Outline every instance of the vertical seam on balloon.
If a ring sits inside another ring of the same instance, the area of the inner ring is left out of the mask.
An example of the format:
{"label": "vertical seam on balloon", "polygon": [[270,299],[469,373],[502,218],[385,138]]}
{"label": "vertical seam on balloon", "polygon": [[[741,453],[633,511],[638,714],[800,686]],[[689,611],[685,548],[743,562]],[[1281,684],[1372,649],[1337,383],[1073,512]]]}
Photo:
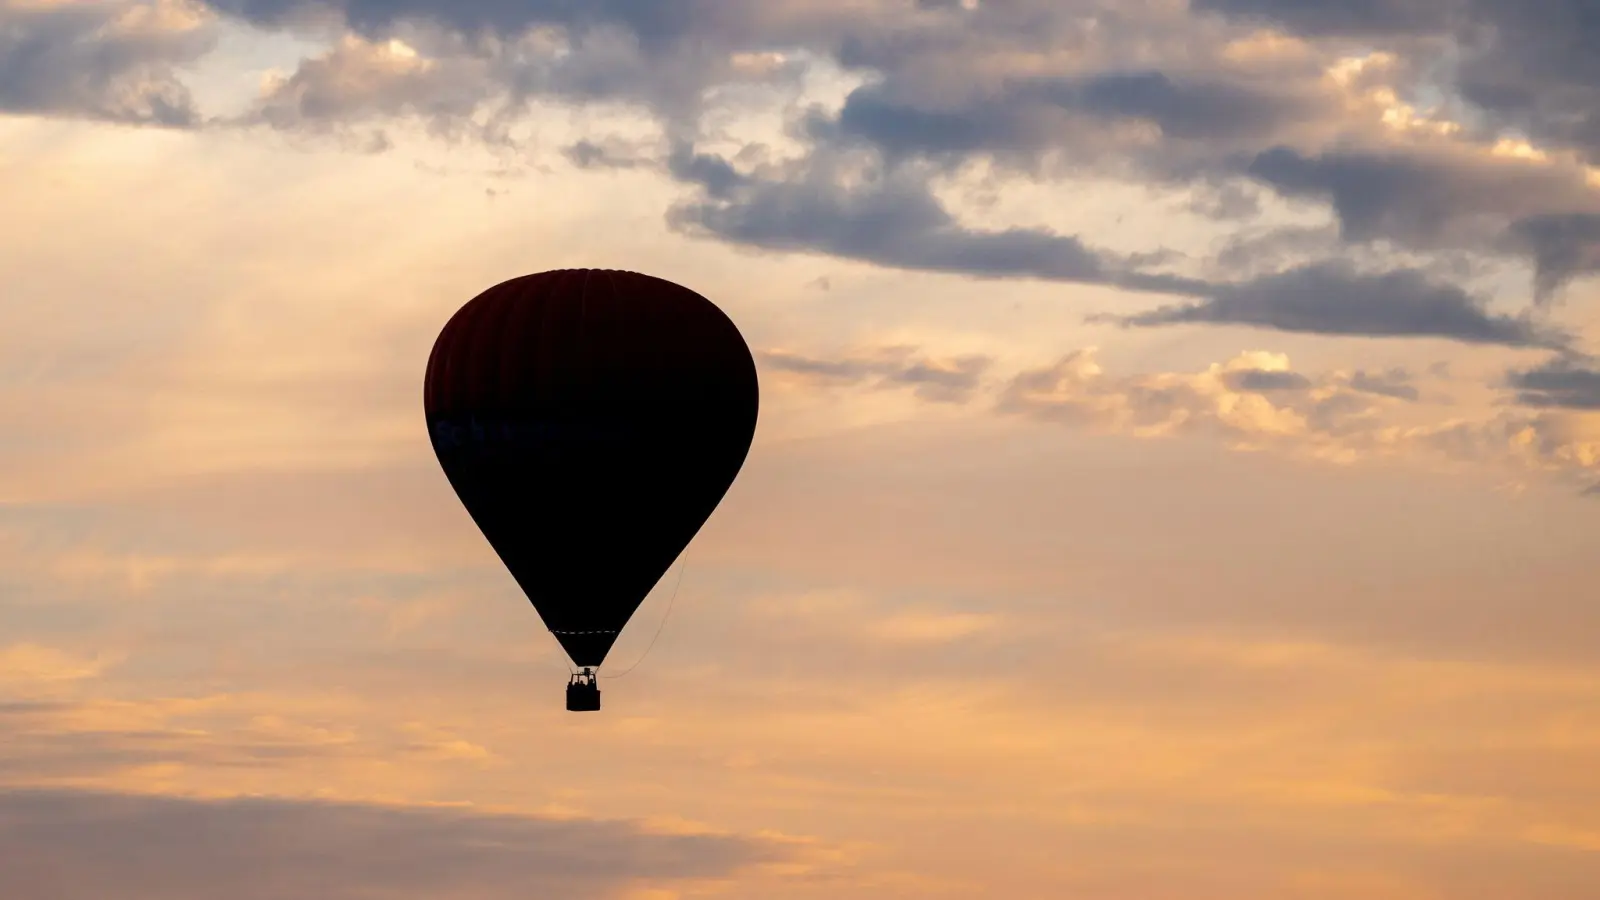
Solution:
{"label": "vertical seam on balloon", "polygon": [[[436,371],[436,362],[442,354],[442,348],[454,317],[453,314],[436,338],[430,350],[429,357],[424,371],[422,397],[425,418],[429,418],[429,414],[436,405],[433,401],[435,386],[434,376]],[[431,432],[432,424],[430,419],[429,426]]]}
{"label": "vertical seam on balloon", "polygon": [[[534,308],[540,301],[540,295],[537,289],[539,282],[534,280],[529,286],[535,289],[520,291],[508,298],[506,302],[510,309],[498,332],[497,350],[499,357],[499,380],[502,393],[507,396],[523,396],[518,386],[528,377],[516,347],[507,348],[507,343],[514,341],[521,343],[521,337],[525,332],[525,321],[535,312]],[[511,410],[506,408],[503,413],[509,414]]]}
{"label": "vertical seam on balloon", "polygon": [[552,297],[557,294],[565,275],[562,271],[549,272],[540,283],[536,321],[536,332],[527,340],[530,356],[530,384],[534,386],[533,395],[529,403],[530,409],[537,410],[540,416],[548,416],[552,402],[549,384],[550,370],[556,349],[550,345],[556,331],[551,321],[554,315]]}
{"label": "vertical seam on balloon", "polygon": [[[431,399],[431,409],[452,408],[453,374],[453,357],[455,343],[458,339],[465,318],[470,315],[471,300],[463,307],[454,314],[446,324],[435,344],[435,354],[430,355],[429,381],[433,383],[431,394],[425,390],[424,403],[427,410]],[[436,364],[437,374],[433,373]],[[437,362],[432,358],[437,355]]]}
{"label": "vertical seam on balloon", "polygon": [[504,398],[511,393],[507,388],[506,366],[507,360],[505,337],[508,330],[506,326],[511,317],[518,298],[518,293],[507,290],[499,298],[492,316],[485,316],[484,326],[491,336],[495,354],[494,365],[493,400],[492,408],[498,412],[502,412]]}
{"label": "vertical seam on balloon", "polygon": [[595,269],[591,268],[585,270],[585,277],[580,293],[579,322],[579,339],[582,349],[580,357],[585,363],[585,390],[592,392],[594,388],[595,377],[593,353],[593,345],[590,334],[587,312],[587,299],[589,283]]}
{"label": "vertical seam on balloon", "polygon": [[[621,315],[620,309],[621,305],[621,294],[617,287],[613,273],[607,269],[606,273],[608,282],[612,289],[612,294],[610,302],[613,316]],[[613,359],[609,361],[614,365],[619,361]]]}
{"label": "vertical seam on balloon", "polygon": [[448,404],[452,409],[458,409],[464,405],[470,405],[473,386],[470,382],[470,377],[465,379],[456,377],[465,347],[471,346],[489,305],[488,296],[496,289],[492,287],[470,301],[460,326],[455,332],[450,342],[447,368],[446,393],[449,397]]}

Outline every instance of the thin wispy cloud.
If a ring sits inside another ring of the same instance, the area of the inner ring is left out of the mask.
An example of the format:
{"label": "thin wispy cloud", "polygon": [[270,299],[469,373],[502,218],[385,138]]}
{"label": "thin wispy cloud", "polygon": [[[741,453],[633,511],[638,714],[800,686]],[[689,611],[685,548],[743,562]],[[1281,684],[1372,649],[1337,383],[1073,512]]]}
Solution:
{"label": "thin wispy cloud", "polygon": [[1246,325],[1291,332],[1378,337],[1439,337],[1470,343],[1530,347],[1561,347],[1570,339],[1564,332],[1525,316],[1509,316],[1488,311],[1484,302],[1453,285],[1437,283],[1415,269],[1368,274],[1335,262],[1304,266],[1234,285],[1218,285],[1209,298],[1196,303],[1161,307],[1148,312],[1118,316],[1100,316],[1098,320],[1139,327],[1204,323]]}

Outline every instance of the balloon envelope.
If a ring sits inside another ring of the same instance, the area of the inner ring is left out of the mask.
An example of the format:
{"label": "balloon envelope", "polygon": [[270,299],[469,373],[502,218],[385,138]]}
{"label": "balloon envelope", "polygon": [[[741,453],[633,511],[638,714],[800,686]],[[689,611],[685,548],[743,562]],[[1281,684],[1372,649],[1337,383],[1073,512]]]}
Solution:
{"label": "balloon envelope", "polygon": [[432,444],[445,473],[469,513],[575,664],[599,667],[627,621],[723,498],[748,453],[757,420],[758,386],[752,353],[729,318],[709,300],[686,288],[652,276],[623,271],[574,269],[528,275],[498,284],[466,303],[441,330],[428,362],[423,401]]}

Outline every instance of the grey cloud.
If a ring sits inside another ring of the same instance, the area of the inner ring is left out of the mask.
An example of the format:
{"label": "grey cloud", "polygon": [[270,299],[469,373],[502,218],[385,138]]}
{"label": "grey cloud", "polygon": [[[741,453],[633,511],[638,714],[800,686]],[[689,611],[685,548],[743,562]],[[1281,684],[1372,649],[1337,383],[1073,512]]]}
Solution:
{"label": "grey cloud", "polygon": [[912,387],[917,397],[934,402],[964,403],[982,383],[982,376],[995,362],[991,357],[973,354],[944,359],[916,355],[916,347],[889,347],[870,354],[837,358],[821,358],[775,350],[763,352],[762,361],[778,370],[841,384],[873,383],[878,387]]}
{"label": "grey cloud", "polygon": [[[1052,16],[978,16],[966,32],[928,28],[899,35],[866,35],[840,44],[839,59],[875,70],[880,77],[851,93],[835,117],[813,112],[804,128],[820,149],[865,144],[881,151],[889,164],[925,158],[950,167],[981,156],[1033,171],[1049,160],[1080,173],[1098,168],[1174,181],[1214,183],[1242,175],[1288,196],[1327,201],[1339,219],[1343,240],[1359,243],[1388,239],[1410,249],[1434,252],[1459,248],[1489,254],[1508,249],[1498,239],[1511,221],[1556,213],[1600,213],[1600,197],[1577,166],[1490,155],[1480,146],[1454,139],[1416,140],[1376,131],[1365,136],[1342,121],[1345,100],[1328,92],[1321,66],[1243,69],[1202,51],[1171,55],[1170,68],[1124,67],[1091,56],[1086,72],[1040,74],[1023,70],[992,52],[1001,38],[1022,57],[1044,34],[1067,28],[1083,10]],[[1442,5],[1424,0],[1332,4],[1259,2],[1217,3],[1225,11],[1270,15],[1275,11],[1316,29],[1419,33],[1443,29],[1457,17]],[[1407,45],[1404,61],[1385,75],[1403,96],[1431,69],[1426,47]],[[1496,23],[1513,13],[1460,6],[1467,22]],[[1157,125],[1160,140],[1113,127],[1121,119]],[[1559,271],[1543,258],[1539,297],[1546,298]],[[1517,21],[1530,21],[1555,2],[1548,0]],[[937,58],[942,72],[917,59],[918,52]],[[1495,120],[1482,129],[1489,136],[1510,120]],[[1341,135],[1329,149],[1309,148]],[[1247,212],[1250,205],[1233,202],[1227,209]]]}
{"label": "grey cloud", "polygon": [[386,46],[347,41],[320,57],[303,60],[293,74],[272,86],[260,100],[252,117],[280,129],[317,129],[369,119],[414,116],[429,122],[436,133],[447,133],[463,124],[496,90],[483,61],[458,58],[431,61],[427,66],[390,52]]}
{"label": "grey cloud", "polygon": [[1158,126],[1168,141],[1209,142],[1219,145],[1212,164],[1219,167],[1227,146],[1265,140],[1294,123],[1333,116],[1333,102],[1313,84],[1255,82],[1216,75],[1179,75],[1149,69],[1102,72],[1076,76],[1013,78],[987,91],[975,91],[962,105],[920,104],[895,93],[899,79],[855,89],[834,119],[814,115],[807,126],[815,138],[836,137],[868,141],[893,157],[924,156],[935,158],[988,154],[1005,161],[1031,160],[1049,152],[1063,152],[1083,163],[1114,149],[1116,156],[1140,153],[1136,146],[1121,146],[1103,127],[1118,119],[1140,119]]}
{"label": "grey cloud", "polygon": [[[1283,194],[1331,203],[1348,242],[1391,239],[1411,249],[1534,252],[1540,267],[1539,298],[1576,271],[1562,269],[1548,237],[1533,251],[1496,241],[1511,222],[1556,214],[1600,214],[1600,198],[1575,167],[1496,158],[1451,140],[1420,142],[1347,126],[1345,99],[1329,88],[1323,72],[1332,50],[1293,60],[1240,62],[1219,50],[1256,20],[1270,20],[1314,34],[1463,34],[1475,23],[1502,29],[1511,49],[1462,45],[1480,86],[1496,84],[1484,62],[1497,51],[1531,63],[1562,34],[1587,35],[1587,20],[1573,19],[1574,0],[1546,0],[1511,8],[1479,1],[1369,0],[1345,5],[1292,0],[1208,0],[1196,8],[1223,15],[1200,20],[1156,6],[984,4],[969,13],[941,3],[917,11],[902,4],[717,4],[709,0],[561,2],[346,0],[333,4],[359,30],[375,37],[408,22],[431,21],[457,32],[440,67],[350,94],[350,80],[318,82],[313,64],[295,76],[298,93],[267,108],[281,123],[365,113],[466,118],[462,110],[491,95],[514,117],[536,96],[632,102],[656,112],[679,137],[697,131],[708,87],[751,79],[792,78],[803,63],[790,59],[779,74],[751,75],[729,61],[738,53],[805,48],[874,75],[834,113],[812,112],[802,129],[819,159],[867,146],[881,153],[887,171],[926,159],[946,168],[980,155],[1036,172],[1048,166],[1219,185],[1246,177]],[[1070,237],[1022,229],[984,234],[952,230],[920,198],[915,176],[899,176],[871,198],[856,190],[849,208],[825,193],[807,211],[777,193],[816,192],[816,173],[801,170],[744,187],[745,202],[682,205],[673,211],[675,222],[735,243],[806,249],[897,266],[1091,281],[1157,291],[1196,287],[1147,277],[1109,278],[1105,260]],[[827,217],[848,232],[858,217],[898,213],[924,217],[917,239],[894,247],[888,238],[829,240],[824,234],[794,232]],[[1401,94],[1440,72],[1427,46],[1407,43],[1402,64],[1371,77],[1396,79]],[[294,5],[285,0],[234,0],[225,7],[259,22],[279,22]],[[581,143],[567,153],[580,166],[607,166],[621,161]],[[1220,195],[1219,214],[1249,215],[1248,197],[1236,190]],[[1064,47],[1080,50],[1070,63],[1040,68],[1033,54]],[[526,27],[554,26],[564,46],[523,40]],[[1517,121],[1511,111],[1485,124],[1484,134]],[[716,181],[683,172],[726,201]],[[1124,121],[1148,122],[1160,132],[1121,128]],[[1338,134],[1338,149],[1315,150]],[[477,73],[455,82],[448,73]]]}
{"label": "grey cloud", "polygon": [[760,355],[763,360],[776,369],[793,373],[849,383],[859,381],[882,373],[885,365],[880,361],[847,358],[839,359],[829,359],[805,356],[783,351],[767,351]]}
{"label": "grey cloud", "polygon": [[882,86],[867,86],[850,92],[836,118],[814,114],[806,125],[813,138],[845,137],[865,140],[877,145],[892,157],[916,155],[941,156],[963,156],[979,152],[1022,147],[1037,153],[1051,142],[1050,133],[1028,133],[1013,111],[1000,104],[982,104],[971,110],[930,110],[896,102],[888,97]]}
{"label": "grey cloud", "polygon": [[1216,220],[1249,219],[1256,217],[1261,211],[1260,197],[1238,182],[1227,180],[1203,181],[1197,183],[1192,197],[1187,206],[1190,211]]}
{"label": "grey cloud", "polygon": [[1264,83],[1249,84],[1197,79],[1178,81],[1159,71],[1124,73],[1106,73],[1080,82],[1045,88],[1049,95],[1064,105],[1078,107],[1099,115],[1140,117],[1156,123],[1169,138],[1208,140],[1243,135],[1267,135],[1285,122],[1328,111],[1326,102],[1284,94],[1280,86]]}
{"label": "grey cloud", "polygon": [[993,362],[991,358],[980,355],[971,355],[958,358],[949,366],[924,361],[917,361],[890,376],[891,382],[914,386],[919,394],[935,399],[959,400],[965,398],[979,383],[981,375]]}
{"label": "grey cloud", "polygon": [[1187,293],[1197,290],[1201,283],[1177,276],[1137,271],[1131,261],[1089,248],[1079,238],[1030,227],[984,232],[965,228],[931,195],[925,173],[904,166],[875,169],[854,189],[840,184],[845,171],[842,161],[819,151],[785,178],[762,178],[741,174],[719,156],[675,152],[671,166],[676,177],[703,187],[706,198],[680,203],[669,211],[669,224],[681,230],[768,250],[821,252],[900,268],[994,276],[1020,276],[1072,282],[1112,284],[1133,290]]}
{"label": "grey cloud", "polygon": [[1600,410],[1600,371],[1570,358],[1558,358],[1537,368],[1509,373],[1507,380],[1510,387],[1516,390],[1517,402],[1530,407],[1582,410]]}
{"label": "grey cloud", "polygon": [[1297,332],[1373,336],[1439,337],[1471,343],[1542,347],[1564,347],[1569,336],[1528,319],[1490,313],[1481,301],[1455,285],[1437,282],[1415,268],[1370,274],[1339,261],[1311,263],[1235,283],[1215,283],[1134,269],[1133,261],[1090,249],[1076,237],[1033,229],[981,232],[963,228],[929,192],[926,173],[904,166],[875,169],[853,189],[840,186],[846,171],[838,157],[815,154],[786,178],[766,178],[743,174],[719,157],[679,149],[670,166],[680,179],[703,186],[706,197],[678,205],[668,216],[674,227],[764,249],[821,252],[904,268],[1104,284],[1201,298],[1199,302],[1165,307],[1142,314],[1097,318],[1138,326],[1190,323],[1246,324]]}
{"label": "grey cloud", "polygon": [[1213,12],[1280,23],[1301,32],[1316,35],[1340,35],[1425,34],[1445,29],[1466,5],[1458,0],[1344,0],[1340,3],[1321,0],[1193,0],[1192,8],[1199,11]]}
{"label": "grey cloud", "polygon": [[739,44],[705,35],[706,40],[652,45],[629,33],[605,29],[586,34],[569,29],[565,45],[557,51],[547,46],[532,47],[527,42],[506,45],[496,53],[495,79],[508,87],[513,102],[544,96],[572,101],[612,101],[632,104],[658,117],[680,133],[696,130],[705,100],[713,88],[752,83],[774,83],[792,79],[798,74],[793,66],[781,66],[766,72],[751,72],[734,65],[731,58]]}
{"label": "grey cloud", "polygon": [[1312,384],[1311,380],[1301,374],[1289,371],[1253,369],[1244,369],[1226,373],[1223,377],[1223,383],[1232,390],[1244,392],[1268,392],[1302,390],[1309,388]]}
{"label": "grey cloud", "polygon": [[[1309,62],[1304,70],[1238,67],[1202,50],[1169,53],[1169,68],[1118,69],[1112,61],[1093,60],[1089,73],[1006,76],[1005,66],[986,54],[985,35],[973,35],[966,44],[948,36],[920,38],[949,71],[935,76],[962,85],[955,72],[970,71],[969,86],[937,93],[920,87],[931,73],[909,57],[918,40],[887,41],[857,52],[860,62],[882,72],[882,79],[851,94],[835,120],[814,115],[808,129],[816,140],[859,140],[880,148],[892,160],[920,156],[953,165],[979,155],[1032,169],[1048,158],[1079,171],[1099,167],[1166,180],[1216,183],[1243,174],[1286,195],[1329,202],[1341,221],[1344,240],[1357,243],[1386,238],[1426,252],[1456,248],[1493,254],[1500,231],[1515,218],[1567,211],[1600,211],[1600,197],[1576,166],[1488,155],[1485,147],[1454,139],[1419,140],[1376,130],[1364,135],[1346,119],[1345,99],[1328,94],[1321,65]],[[1209,9],[1297,22],[1313,32],[1426,33],[1443,29],[1458,17],[1446,5],[1426,0],[1341,3],[1222,0]],[[1439,69],[1428,45],[1404,45],[1399,63],[1359,77],[1388,81],[1403,98]],[[1144,135],[1120,139],[1112,122],[1133,118],[1159,126],[1161,139],[1153,143]],[[1500,13],[1475,8],[1466,20],[1492,24]],[[1478,129],[1491,140],[1507,121],[1495,119]],[[1031,36],[1014,34],[1020,55],[1033,45]],[[1234,202],[1225,209],[1248,212],[1249,205]],[[1051,30],[1042,17],[1033,28]]]}
{"label": "grey cloud", "polygon": [[435,48],[420,40],[426,60],[412,60],[391,54],[385,41],[349,41],[319,57],[304,59],[293,75],[271,88],[244,123],[263,121],[276,127],[321,130],[371,118],[420,118],[437,134],[475,134],[490,142],[507,143],[510,129],[526,117],[531,101],[544,96],[573,102],[613,101],[641,106],[684,128],[694,123],[704,89],[713,82],[740,80],[724,59],[691,53],[652,58],[627,38],[606,31],[565,45],[536,40],[493,41],[471,46],[446,38]]}
{"label": "grey cloud", "polygon": [[1579,171],[1533,166],[1517,159],[1488,159],[1480,156],[1404,151],[1332,150],[1311,156],[1282,145],[1260,152],[1245,166],[1246,173],[1287,195],[1327,199],[1332,205],[1347,240],[1360,242],[1389,237],[1416,246],[1433,246],[1453,239],[1470,241],[1485,240],[1491,233],[1462,232],[1478,226],[1477,220],[1486,218],[1500,223],[1578,202],[1600,207],[1600,197],[1592,196]]}
{"label": "grey cloud", "polygon": [[[1375,133],[1363,140],[1340,126],[1353,140],[1318,152],[1306,140],[1340,118],[1339,105],[1319,87],[1320,72],[1229,74],[1216,59],[1201,63],[1174,56],[1174,72],[1151,69],[1005,79],[977,69],[984,45],[974,37],[967,58],[951,46],[935,45],[953,72],[970,65],[978,85],[956,102],[921,90],[912,76],[922,71],[900,53],[881,49],[865,58],[884,73],[883,81],[852,93],[835,120],[814,116],[808,129],[816,140],[850,139],[870,142],[894,160],[920,155],[950,164],[981,155],[1029,167],[1054,154],[1081,168],[1112,160],[1158,178],[1209,182],[1243,174],[1286,195],[1326,201],[1334,207],[1346,241],[1363,242],[1386,238],[1423,251],[1455,248],[1494,253],[1499,232],[1513,220],[1552,213],[1600,211],[1600,199],[1578,167],[1487,155],[1479,148],[1453,140],[1413,141]],[[1285,17],[1317,30],[1425,32],[1445,27],[1453,15],[1433,2],[1278,3],[1263,1],[1212,4],[1225,11]],[[1161,127],[1162,140],[1155,145],[1121,142],[1106,125],[1117,118],[1138,118]],[[1394,74],[1403,93],[1428,69],[1428,58],[1413,56]],[[1475,22],[1499,21],[1479,8]],[[1538,293],[1548,296],[1548,278]]]}
{"label": "grey cloud", "polygon": [[[764,35],[761,25],[770,21],[784,28],[805,26],[773,16],[769,5],[734,7],[691,0],[601,0],[589,4],[554,0],[526,3],[474,0],[460,4],[405,0],[356,0],[309,7],[338,12],[376,57],[390,36],[401,35],[426,58],[430,66],[375,65],[343,46],[318,59],[306,60],[287,85],[289,96],[270,96],[257,116],[277,124],[303,123],[314,128],[370,115],[423,115],[437,130],[464,131],[477,126],[486,138],[504,143],[510,126],[527,117],[530,101],[547,97],[572,102],[609,101],[630,104],[654,114],[676,132],[691,133],[698,127],[702,107],[712,88],[736,85],[794,83],[804,68],[793,62],[771,66],[742,66],[735,57],[741,52],[793,47],[803,36]],[[265,27],[285,27],[305,4],[275,0],[225,0],[218,7]]]}
{"label": "grey cloud", "polygon": [[748,179],[723,158],[712,154],[696,153],[689,146],[681,145],[674,148],[667,160],[668,171],[675,178],[698,185],[712,198],[728,198],[734,189],[751,183]]}
{"label": "grey cloud", "polygon": [[[708,86],[742,78],[729,60],[736,53],[806,48],[850,66],[877,69],[885,88],[863,88],[851,96],[837,122],[820,117],[812,124],[823,131],[875,140],[886,149],[922,153],[994,151],[1020,158],[1058,149],[1065,144],[1106,142],[1091,126],[1115,118],[1139,118],[1155,122],[1174,139],[1205,140],[1248,135],[1258,139],[1288,122],[1337,114],[1337,106],[1318,88],[1315,70],[1296,81],[1252,79],[1205,71],[1176,74],[1145,68],[1094,71],[1094,59],[1087,73],[995,75],[992,66],[1004,53],[1037,44],[1046,37],[1076,34],[1075,42],[1104,50],[1114,31],[1129,50],[1148,48],[1158,23],[1179,47],[1179,18],[1062,5],[1045,11],[984,6],[972,14],[918,13],[898,3],[730,4],[698,0],[602,0],[592,3],[482,0],[447,5],[422,0],[344,0],[321,6],[338,10],[355,30],[371,39],[386,36],[405,23],[434,22],[460,36],[441,45],[480,59],[499,57],[491,78],[519,97],[542,92],[575,99],[621,98],[640,101],[684,125]],[[222,0],[219,7],[263,25],[278,25],[303,4],[289,0]],[[963,105],[942,113],[915,102],[927,92],[930,57],[967,96]],[[558,61],[519,41],[527,27],[553,26],[567,45]],[[791,62],[778,77],[794,78],[800,64]]]}
{"label": "grey cloud", "polygon": [[1370,398],[1356,393],[1341,392],[1310,401],[1304,410],[1307,422],[1314,431],[1328,436],[1350,440],[1360,443],[1370,438],[1370,430],[1376,418],[1374,406]]}
{"label": "grey cloud", "polygon": [[1195,0],[1195,10],[1220,13],[1247,21],[1268,21],[1310,36],[1352,36],[1417,50],[1419,45],[1399,43],[1414,37],[1448,38],[1456,62],[1443,71],[1451,87],[1489,117],[1492,130],[1514,129],[1585,152],[1592,161],[1600,158],[1600,64],[1592,49],[1600,44],[1600,19],[1591,0],[1359,0],[1331,4],[1318,0]]}
{"label": "grey cloud", "polygon": [[1517,221],[1512,227],[1512,238],[1525,246],[1534,258],[1536,273],[1536,296],[1542,302],[1547,302],[1568,283],[1579,277],[1600,272],[1600,214],[1551,214],[1530,217]]}
{"label": "grey cloud", "polygon": [[568,0],[454,0],[440,3],[433,0],[338,0],[309,4],[301,0],[214,0],[215,7],[261,25],[280,25],[310,4],[339,11],[353,29],[370,34],[382,32],[403,21],[431,21],[470,35],[485,30],[511,36],[537,25],[552,25],[583,29],[613,26],[625,28],[644,42],[659,44],[678,38],[695,25],[705,23],[700,0],[595,0],[575,3]]}
{"label": "grey cloud", "polygon": [[209,24],[178,20],[168,21],[135,4],[118,2],[87,4],[23,4],[0,1],[0,112],[66,115],[117,122],[182,128],[196,126],[201,119],[189,92],[176,77],[175,67],[194,61],[210,49],[216,36]]}
{"label": "grey cloud", "polygon": [[[1202,321],[1271,275],[1224,287],[1161,272],[1142,254],[1120,256],[1086,245],[1079,237],[1035,228],[976,230],[963,227],[927,187],[932,173],[979,155],[1040,171],[1047,162],[1082,173],[1100,170],[1212,186],[1217,216],[1247,216],[1255,208],[1239,183],[1330,203],[1349,242],[1392,240],[1412,249],[1524,252],[1536,261],[1540,300],[1591,269],[1586,243],[1600,200],[1577,167],[1491,157],[1474,148],[1337,129],[1345,108],[1323,78],[1327,53],[1287,62],[1231,62],[1219,48],[1247,27],[1225,17],[1266,18],[1314,33],[1447,33],[1455,20],[1500,26],[1508,37],[1502,49],[1465,46],[1472,76],[1487,92],[1501,75],[1484,61],[1496,51],[1521,61],[1560,36],[1590,33],[1571,0],[1539,0],[1519,13],[1474,0],[1450,8],[1419,0],[1324,4],[1301,0],[1208,0],[1196,8],[1222,14],[1198,20],[1159,5],[985,4],[970,12],[902,4],[727,4],[704,0],[628,0],[434,3],[429,0],[345,0],[327,5],[369,38],[401,33],[420,46],[431,65],[410,67],[382,56],[382,43],[346,45],[304,64],[263,102],[254,119],[285,127],[317,129],[358,118],[419,116],[443,132],[474,126],[496,140],[535,96],[637,103],[657,113],[675,138],[697,131],[709,87],[795,77],[799,61],[757,72],[732,62],[736,53],[805,48],[874,75],[836,114],[812,113],[799,134],[813,142],[807,162],[745,175],[719,157],[679,149],[665,160],[668,172],[704,192],[668,211],[672,226],[748,247],[821,253],[908,269],[1087,283],[1205,298],[1186,320]],[[1445,317],[1430,333],[1503,343],[1538,343],[1527,324],[1472,310],[1456,289],[1441,287],[1432,311]],[[151,91],[115,94],[151,121],[192,122],[187,96]],[[584,140],[564,150],[574,165],[591,168],[649,165],[645,157]],[[268,26],[284,23],[300,3],[287,0],[227,0],[216,7]],[[876,175],[850,187],[839,184],[842,159],[864,149],[876,158]],[[83,31],[79,6],[3,13],[35,30],[44,15]],[[133,71],[105,61],[147,58],[130,51],[70,67],[75,72]],[[1391,333],[1359,310],[1339,317],[1355,333]],[[0,51],[0,73],[35,65],[30,53]],[[1419,56],[1402,64],[1396,78],[1418,78],[1429,60]],[[1064,47],[1082,50],[1068,65],[1037,55]],[[9,85],[65,82],[0,77],[0,103]],[[558,37],[529,37],[526,28],[553,25]],[[1319,151],[1336,131],[1350,140]],[[1566,91],[1561,102],[1583,106],[1579,94]],[[55,109],[89,101],[54,98]],[[487,110],[490,125],[472,125]]]}
{"label": "grey cloud", "polygon": [[1412,374],[1404,368],[1395,368],[1382,372],[1368,372],[1360,369],[1352,375],[1348,386],[1357,391],[1411,401],[1417,401],[1420,396],[1418,389],[1412,383]]}
{"label": "grey cloud", "polygon": [[1593,49],[1600,44],[1600,16],[1591,0],[1531,0],[1519,3],[1473,0],[1474,24],[1491,26],[1462,37],[1466,48],[1457,79],[1461,93],[1504,126],[1519,129],[1543,141],[1579,148],[1591,162],[1600,162],[1600,66]]}
{"label": "grey cloud", "polygon": [[722,877],[750,864],[783,859],[783,850],[772,842],[708,834],[655,834],[628,822],[498,815],[438,807],[403,807],[253,798],[215,800],[73,791],[0,790],[0,895],[15,897],[118,897],[130,900],[185,900],[225,896],[242,900],[277,900],[284,897],[342,898],[467,896],[522,899],[529,896],[613,897],[633,883]]}
{"label": "grey cloud", "polygon": [[1260,229],[1241,229],[1222,243],[1209,262],[1213,271],[1239,279],[1258,276],[1312,259],[1325,258],[1340,252],[1341,248],[1337,225],[1271,227]]}
{"label": "grey cloud", "polygon": [[1341,262],[1318,262],[1236,284],[1216,287],[1212,295],[1196,303],[1168,306],[1129,316],[1096,316],[1091,319],[1141,327],[1193,323],[1251,325],[1293,332],[1391,337],[1438,337],[1478,344],[1495,344],[1519,347],[1560,347],[1570,340],[1566,335],[1526,319],[1489,313],[1480,301],[1456,286],[1434,283],[1419,271],[1406,269],[1376,274],[1362,273]]}
{"label": "grey cloud", "polygon": [[633,148],[614,141],[597,142],[586,139],[582,139],[562,149],[562,155],[578,169],[623,169],[636,168],[650,163],[650,158]]}

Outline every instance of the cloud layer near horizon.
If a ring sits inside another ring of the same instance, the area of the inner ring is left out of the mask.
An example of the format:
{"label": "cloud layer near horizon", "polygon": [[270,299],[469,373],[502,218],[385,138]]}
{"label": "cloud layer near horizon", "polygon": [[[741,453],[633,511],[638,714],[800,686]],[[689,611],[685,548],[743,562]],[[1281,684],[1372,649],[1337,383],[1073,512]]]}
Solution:
{"label": "cloud layer near horizon", "polygon": [[243,900],[312,894],[326,898],[471,896],[487,898],[553,894],[581,898],[623,897],[632,883],[721,878],[742,866],[783,859],[781,848],[757,841],[707,834],[653,834],[628,823],[565,818],[491,815],[458,808],[395,807],[263,798],[199,799],[84,791],[0,790],[1,890],[12,896],[90,897],[114,894],[132,900],[225,894]]}

